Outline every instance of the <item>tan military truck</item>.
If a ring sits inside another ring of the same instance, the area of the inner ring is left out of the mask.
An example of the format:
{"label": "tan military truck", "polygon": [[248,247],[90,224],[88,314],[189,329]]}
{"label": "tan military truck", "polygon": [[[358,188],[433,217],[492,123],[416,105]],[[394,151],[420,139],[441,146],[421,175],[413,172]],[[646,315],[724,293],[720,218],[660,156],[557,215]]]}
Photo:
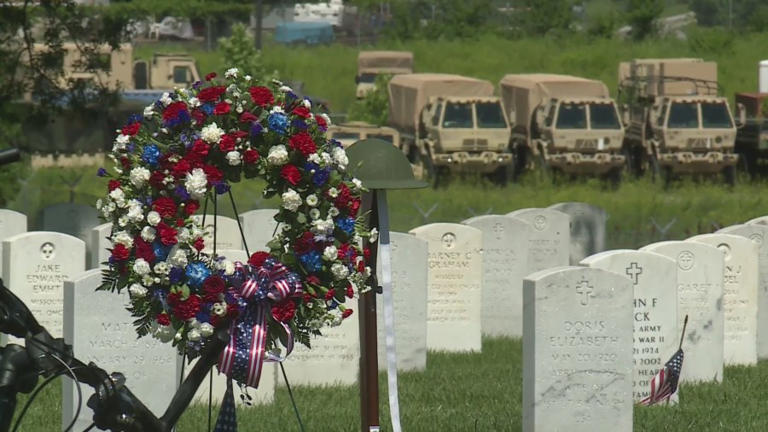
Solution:
{"label": "tan military truck", "polygon": [[[184,54],[154,54],[151,61],[133,60],[133,48],[131,44],[121,44],[118,49],[113,50],[109,45],[97,46],[97,65],[87,65],[80,49],[74,43],[66,42],[61,45],[64,50],[63,67],[64,73],[60,79],[62,87],[70,80],[82,80],[94,83],[112,90],[120,89],[122,98],[127,101],[139,101],[146,104],[158,99],[164,91],[177,87],[187,87],[200,79],[195,61],[191,56]],[[39,54],[49,49],[45,44],[35,44],[34,50]]]}
{"label": "tan military truck", "polygon": [[493,175],[494,180],[503,183],[507,180],[507,170],[512,164],[512,155],[509,151],[509,126],[499,98],[493,95],[493,85],[488,81],[456,75],[444,74],[405,74],[394,76],[389,84],[389,125],[399,131],[403,149],[413,163],[421,164],[427,176],[431,176],[435,186],[443,175],[452,172],[475,173]]}
{"label": "tan military truck", "polygon": [[726,181],[732,184],[738,157],[734,152],[736,129],[727,99],[718,95],[717,63],[698,59],[679,58],[675,59],[638,59],[620,63],[618,72],[619,96],[627,131],[625,145],[631,171],[637,175],[650,168],[654,174],[660,172],[666,182],[678,174],[724,174]]}
{"label": "tan military truck", "polygon": [[385,126],[377,126],[366,122],[356,121],[329,126],[326,135],[330,139],[334,139],[340,142],[345,149],[357,141],[369,138],[381,139],[390,143],[397,148],[401,148],[400,135],[396,129]]}
{"label": "tan military truck", "polygon": [[752,177],[765,173],[765,162],[768,158],[768,93],[748,93],[742,92],[735,94],[735,102],[740,116],[735,145],[735,151],[739,156],[741,164]]}
{"label": "tan military truck", "polygon": [[543,74],[510,74],[503,77],[499,84],[502,103],[511,123],[511,145],[515,153],[515,176],[534,165],[571,175],[591,174],[619,179],[625,162],[621,149],[624,133],[616,105],[610,96],[606,86],[603,82],[567,75]]}
{"label": "tan military truck", "polygon": [[402,74],[408,74],[413,72],[413,53],[405,51],[361,51],[358,55],[358,70],[356,78],[356,95],[358,99],[364,98],[375,86],[375,81],[378,75],[383,74],[389,74],[393,75]]}

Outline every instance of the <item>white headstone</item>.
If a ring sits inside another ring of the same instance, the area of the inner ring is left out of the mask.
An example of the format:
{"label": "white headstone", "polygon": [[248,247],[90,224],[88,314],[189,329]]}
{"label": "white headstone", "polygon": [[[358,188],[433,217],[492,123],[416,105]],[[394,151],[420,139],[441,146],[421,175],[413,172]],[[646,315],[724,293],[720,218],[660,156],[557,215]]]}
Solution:
{"label": "white headstone", "polygon": [[[85,242],[89,241],[90,233],[91,229],[101,223],[98,217],[98,212],[94,207],[87,205],[75,203],[61,203],[46,207],[42,212],[42,230],[62,233],[70,235],[80,239]],[[90,251],[86,249],[86,263],[90,262]]]}
{"label": "white headstone", "polygon": [[614,250],[595,254],[581,261],[582,265],[609,271],[628,277],[632,283],[634,296],[632,313],[634,325],[633,342],[634,371],[633,376],[633,398],[636,403],[650,395],[650,381],[677,350],[680,335],[677,324],[677,266],[675,261],[665,256],[655,253],[630,250]]}
{"label": "white headstone", "polygon": [[[356,303],[347,303],[355,310],[355,314],[343,320],[340,326],[323,328],[320,336],[310,338],[311,349],[297,343],[292,354],[284,362],[285,371],[291,386],[298,385],[311,385],[315,386],[334,385],[352,385],[357,383],[358,377],[360,352],[358,319],[356,313]],[[286,385],[281,379],[278,385]]]}
{"label": "white headstone", "polygon": [[278,214],[278,209],[258,209],[246,212],[240,215],[240,219],[246,239],[246,241],[250,251],[263,250],[267,250],[266,244],[274,237],[278,224],[273,218]]}
{"label": "white headstone", "polygon": [[724,316],[724,364],[729,365],[755,365],[757,361],[757,319],[758,297],[758,246],[748,238],[729,234],[704,234],[692,237],[688,241],[700,242],[720,249],[724,254],[723,308]]}
{"label": "white headstone", "polygon": [[487,215],[467,219],[463,223],[483,231],[483,262],[481,323],[483,334],[492,336],[522,337],[522,280],[528,274],[527,251],[531,225],[518,219],[499,215]]}
{"label": "white headstone", "polygon": [[[128,388],[156,415],[162,415],[178,386],[178,355],[176,349],[169,344],[164,344],[149,336],[138,339],[131,315],[125,308],[129,301],[127,291],[120,294],[104,291],[95,291],[102,281],[100,269],[92,269],[71,281],[64,282],[64,339],[71,345],[77,358],[87,363],[92,361],[109,373],[118,372],[124,374]],[[78,401],[77,392],[72,380],[65,378],[62,382],[62,423],[65,428],[75,415]],[[83,430],[91,424],[93,413],[85,404],[93,392],[91,386],[81,385],[83,401],[80,415],[73,430]]]}
{"label": "white headstone", "polygon": [[0,274],[2,274],[2,255],[3,257],[2,241],[12,236],[23,233],[27,231],[27,218],[25,214],[6,209],[0,209]]}
{"label": "white headstone", "polygon": [[584,258],[605,250],[605,239],[607,215],[605,211],[601,208],[590,204],[579,202],[563,202],[547,207],[550,209],[560,211],[569,215],[570,219],[570,262],[573,266],[577,264]]}
{"label": "white headstone", "polygon": [[680,380],[684,382],[705,381],[723,381],[723,321],[724,317],[722,305],[723,293],[724,253],[717,248],[700,243],[683,241],[664,241],[645,246],[640,250],[659,253],[675,260],[678,268],[678,328],[682,329],[685,316],[690,316],[682,348],[685,353],[685,359]]}
{"label": "white headstone", "polygon": [[110,250],[112,247],[112,243],[107,239],[111,235],[112,223],[106,223],[95,227],[91,230],[87,246],[89,259],[88,268],[91,269],[102,267],[103,263],[108,261],[110,256]]}
{"label": "white headstone", "polygon": [[[426,369],[427,335],[427,265],[428,249],[427,242],[410,234],[390,232],[393,304],[394,302],[395,340],[398,371],[419,371]],[[386,356],[383,295],[377,295],[378,364],[380,369],[386,369]],[[379,276],[380,284],[383,279]]]}
{"label": "white headstone", "polygon": [[767,225],[768,225],[768,216],[762,216],[750,220],[746,222],[746,224]]}
{"label": "white headstone", "polygon": [[249,257],[245,250],[231,249],[223,249],[221,250],[217,250],[217,256],[225,257],[230,261],[239,261],[243,263],[247,263]]}
{"label": "white headstone", "polygon": [[568,215],[557,210],[537,208],[526,208],[509,213],[505,216],[517,218],[530,224],[533,229],[529,237],[528,258],[528,274],[541,270],[555,267],[568,265],[570,258],[569,250],[570,246],[570,221]]}
{"label": "white headstone", "polygon": [[459,224],[447,223],[434,223],[415,228],[409,232],[427,241],[428,245],[427,344],[428,349],[459,352],[464,351],[481,351],[481,334],[482,232],[475,228]]}
{"label": "white headstone", "polygon": [[632,390],[632,346],[633,328],[632,283],[627,277],[603,270],[585,267],[562,267],[541,271],[528,276],[524,281],[523,391],[523,432],[566,431],[570,432],[615,431],[631,431],[633,423]]}
{"label": "white headstone", "polygon": [[[63,281],[72,280],[85,271],[85,244],[82,240],[66,234],[42,231],[18,234],[3,241],[4,257],[3,280],[8,288],[12,291],[27,305],[38,321],[44,327],[55,337],[62,337],[63,313]],[[10,338],[15,344],[20,342]]]}
{"label": "white headstone", "polygon": [[717,231],[717,233],[739,235],[751,239],[758,247],[758,294],[757,317],[757,351],[758,359],[768,358],[768,226],[764,225],[752,224],[750,225],[744,224],[730,226]]}
{"label": "white headstone", "polygon": [[210,252],[213,245],[214,235],[214,223],[216,232],[216,249],[242,249],[242,238],[239,227],[238,222],[234,219],[224,216],[219,215],[214,219],[214,215],[197,215],[191,216],[201,224],[204,218],[204,227],[206,234],[204,238],[205,242],[205,251]]}

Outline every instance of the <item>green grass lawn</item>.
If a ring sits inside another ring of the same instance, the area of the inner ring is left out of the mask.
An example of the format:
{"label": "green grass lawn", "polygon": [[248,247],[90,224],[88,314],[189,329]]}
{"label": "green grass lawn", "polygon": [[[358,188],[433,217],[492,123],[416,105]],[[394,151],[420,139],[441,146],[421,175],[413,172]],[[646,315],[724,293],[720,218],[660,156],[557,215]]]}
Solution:
{"label": "green grass lawn", "polygon": [[[399,374],[400,403],[403,430],[411,431],[521,431],[522,375],[522,345],[519,339],[484,339],[482,354],[452,354],[429,352],[426,372]],[[755,367],[726,367],[723,384],[684,385],[680,390],[681,405],[674,407],[636,407],[634,411],[634,431],[735,431],[760,431],[768,429],[768,412],[763,404],[768,403],[768,392],[763,388],[768,376],[768,362],[762,361]],[[307,431],[359,431],[358,387],[351,386],[324,388],[296,387],[294,394]],[[299,431],[287,391],[278,389],[274,403],[263,406],[238,409],[238,419],[241,431],[274,430],[284,432]],[[21,427],[24,431],[60,431],[60,385],[52,385],[31,408]],[[199,432],[207,430],[207,407],[193,407],[182,417],[178,430],[182,432]],[[389,430],[385,374],[380,374],[382,431]]]}

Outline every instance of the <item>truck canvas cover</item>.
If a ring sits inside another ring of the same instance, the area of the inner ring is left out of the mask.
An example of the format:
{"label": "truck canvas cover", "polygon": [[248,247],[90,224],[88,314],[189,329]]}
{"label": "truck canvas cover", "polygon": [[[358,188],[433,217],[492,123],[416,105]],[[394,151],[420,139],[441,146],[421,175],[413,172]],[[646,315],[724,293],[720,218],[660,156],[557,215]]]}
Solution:
{"label": "truck canvas cover", "polygon": [[399,129],[414,131],[418,128],[420,113],[431,97],[472,97],[483,98],[493,96],[494,86],[488,81],[458,75],[444,74],[404,74],[394,76],[389,83],[389,124]]}
{"label": "truck canvas cover", "polygon": [[[677,59],[638,59],[628,62],[621,62],[619,66],[619,86],[631,84],[630,78],[636,78],[641,95],[652,96],[661,96],[706,95],[717,96],[718,92],[717,81],[717,63],[695,58],[681,58]],[[699,80],[698,84],[690,80]],[[708,86],[703,82],[709,82]]]}
{"label": "truck canvas cover", "polygon": [[550,98],[562,99],[567,98],[609,98],[609,92],[607,87],[603,82],[568,75],[546,74],[510,74],[503,77],[500,82],[500,95],[504,109],[513,124],[526,126],[530,123],[534,110]]}
{"label": "truck canvas cover", "polygon": [[411,73],[413,70],[413,53],[405,51],[361,51],[358,56],[358,73]]}

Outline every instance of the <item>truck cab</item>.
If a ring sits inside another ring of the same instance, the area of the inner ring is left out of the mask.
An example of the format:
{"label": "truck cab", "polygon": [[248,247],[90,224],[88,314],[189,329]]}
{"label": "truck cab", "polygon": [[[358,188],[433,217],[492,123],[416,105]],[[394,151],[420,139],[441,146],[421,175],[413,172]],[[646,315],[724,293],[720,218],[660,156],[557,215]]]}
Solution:
{"label": "truck cab", "polygon": [[375,88],[376,79],[379,75],[384,74],[394,75],[399,74],[408,74],[413,72],[413,53],[405,51],[361,51],[358,55],[358,71],[355,79],[356,85],[356,95],[357,99],[362,99],[371,91]]}
{"label": "truck cab", "polygon": [[737,109],[739,116],[735,147],[735,151],[739,156],[751,177],[757,175],[759,161],[768,158],[768,117],[767,113],[768,103],[768,93],[736,93],[735,98]]}
{"label": "truck cab", "polygon": [[535,126],[538,130],[538,145],[534,145],[534,152],[542,152],[541,156],[546,160],[549,166],[571,174],[602,174],[621,168],[624,164],[624,156],[620,154],[624,134],[624,130],[615,104],[612,99],[600,98],[563,98],[561,99],[552,99],[537,109]]}
{"label": "truck cab", "polygon": [[150,89],[171,89],[175,87],[187,87],[200,80],[200,76],[195,61],[191,56],[182,54],[155,54],[150,62],[142,60],[138,60],[133,63],[133,89],[139,90]]}
{"label": "truck cab", "polygon": [[422,113],[423,134],[426,149],[432,157],[431,162],[437,167],[444,166],[454,170],[462,169],[472,171],[480,170],[488,172],[511,163],[512,155],[507,152],[509,137],[509,124],[498,97],[432,97]]}
{"label": "truck cab", "polygon": [[735,165],[739,158],[732,151],[736,137],[736,126],[728,102],[725,98],[714,96],[675,96],[661,98],[649,108],[648,125],[649,132],[647,138],[660,167],[667,167],[674,172],[687,173],[714,173]]}

